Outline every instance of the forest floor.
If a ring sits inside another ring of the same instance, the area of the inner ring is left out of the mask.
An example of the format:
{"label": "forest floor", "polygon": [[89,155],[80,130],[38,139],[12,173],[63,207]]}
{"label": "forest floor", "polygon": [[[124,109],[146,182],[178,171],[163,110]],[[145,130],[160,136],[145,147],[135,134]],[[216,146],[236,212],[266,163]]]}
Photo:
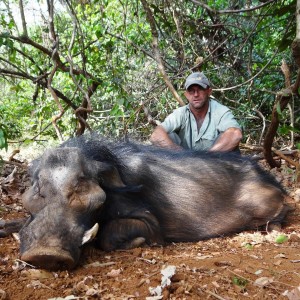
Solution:
{"label": "forest floor", "polygon": [[[145,299],[153,300],[160,299],[286,299],[293,300],[300,299],[300,189],[294,183],[294,170],[286,167],[271,171],[282,183],[290,194],[285,199],[295,210],[289,215],[286,225],[279,231],[266,232],[251,231],[194,243],[184,243],[170,244],[164,247],[147,247],[124,251],[104,252],[89,246],[84,249],[79,265],[74,270],[53,272],[37,269],[19,260],[19,242],[12,236],[0,239],[0,300],[45,299]],[[13,173],[14,165],[5,165],[0,174],[0,219],[12,219],[26,215],[21,202],[21,195],[30,183],[25,169],[18,167]]]}

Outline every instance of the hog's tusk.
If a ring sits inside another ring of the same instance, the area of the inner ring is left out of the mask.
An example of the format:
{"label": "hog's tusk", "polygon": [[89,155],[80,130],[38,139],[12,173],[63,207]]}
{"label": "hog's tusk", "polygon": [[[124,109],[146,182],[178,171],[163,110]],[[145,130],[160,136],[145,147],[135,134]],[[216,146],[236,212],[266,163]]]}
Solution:
{"label": "hog's tusk", "polygon": [[93,240],[97,234],[99,229],[99,225],[97,222],[92,228],[86,231],[85,231],[84,235],[82,239],[82,245]]}
{"label": "hog's tusk", "polygon": [[12,233],[13,238],[17,241],[17,243],[21,244],[20,243],[20,237],[19,233]]}

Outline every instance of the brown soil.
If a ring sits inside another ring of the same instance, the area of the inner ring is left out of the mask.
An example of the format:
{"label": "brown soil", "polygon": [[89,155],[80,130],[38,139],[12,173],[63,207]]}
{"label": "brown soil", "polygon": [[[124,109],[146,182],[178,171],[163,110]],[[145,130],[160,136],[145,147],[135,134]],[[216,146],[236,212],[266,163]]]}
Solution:
{"label": "brown soil", "polygon": [[[108,253],[95,249],[90,246],[84,250],[79,266],[75,270],[52,272],[32,268],[19,260],[19,245],[16,239],[11,236],[0,240],[0,299],[49,299],[53,298],[64,299],[219,299],[300,299],[300,255],[299,251],[300,241],[300,204],[289,196],[288,200],[295,209],[290,215],[287,223],[281,231],[263,232],[246,232],[226,237],[193,243],[185,243],[171,244],[164,247],[148,247],[125,251],[117,251]],[[11,219],[25,215],[20,200],[20,196],[28,184],[23,172],[18,171],[19,176],[9,182],[7,177],[10,173],[6,169],[0,180],[0,217],[4,219]],[[286,175],[279,171],[276,175],[280,177],[288,190],[292,191],[296,189],[292,181],[293,172]],[[164,288],[159,296],[151,295],[150,289],[160,287],[164,278],[171,278],[170,283]],[[164,277],[161,272],[169,266],[175,266],[175,275],[169,274]],[[284,235],[289,238],[285,242]]]}

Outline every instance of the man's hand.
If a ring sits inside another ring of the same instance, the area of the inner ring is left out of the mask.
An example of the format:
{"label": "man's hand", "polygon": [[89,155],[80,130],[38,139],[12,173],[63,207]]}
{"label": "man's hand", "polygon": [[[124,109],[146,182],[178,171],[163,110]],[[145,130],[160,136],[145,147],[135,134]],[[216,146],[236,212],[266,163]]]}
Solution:
{"label": "man's hand", "polygon": [[151,136],[150,137],[150,142],[155,145],[160,147],[178,150],[182,150],[182,147],[174,143],[170,138],[164,128],[160,125],[158,125],[154,130]]}

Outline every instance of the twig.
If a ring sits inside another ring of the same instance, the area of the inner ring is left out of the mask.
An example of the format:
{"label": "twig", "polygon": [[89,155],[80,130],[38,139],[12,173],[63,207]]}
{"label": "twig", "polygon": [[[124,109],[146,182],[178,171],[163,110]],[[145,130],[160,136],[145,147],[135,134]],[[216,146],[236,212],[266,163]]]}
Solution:
{"label": "twig", "polygon": [[[277,290],[275,289],[277,288],[271,285],[271,284],[275,284],[274,283],[283,285],[288,286],[294,288],[296,287],[292,285],[291,285],[278,281],[274,281],[272,282],[265,287],[267,287],[271,289]],[[231,269],[227,269],[229,272],[245,280],[247,280],[247,281],[252,283],[253,284],[255,283],[251,280],[240,275],[241,274],[234,273],[236,272],[229,270]]]}
{"label": "twig", "polygon": [[27,165],[22,164],[17,162],[4,160],[0,160],[0,163],[3,162],[5,163],[3,164],[7,164],[16,166],[26,169]]}
{"label": "twig", "polygon": [[252,282],[250,279],[244,277],[239,274],[238,274],[235,272],[229,269],[227,269],[229,272],[241,278],[250,282],[250,280],[253,284],[253,280]]}
{"label": "twig", "polygon": [[[235,89],[251,82],[256,78],[262,73],[265,71],[265,70],[271,63],[275,58],[277,55],[280,49],[278,47],[273,54],[273,55],[265,65],[254,75],[250,78],[244,82],[231,87],[214,89],[212,90],[217,91],[225,91]],[[285,32],[286,33],[290,26],[292,22],[292,19],[287,26]],[[300,71],[298,74],[299,82],[300,80]]]}
{"label": "twig", "polygon": [[216,14],[231,14],[238,13],[247,12],[259,9],[276,1],[277,0],[270,0],[266,2],[256,6],[249,8],[234,10],[230,9],[224,10],[215,10],[209,6],[203,3],[196,0],[191,0],[194,4],[198,5],[204,8],[210,12]]}
{"label": "twig", "polygon": [[266,127],[266,121],[264,116],[259,110],[255,108],[254,110],[259,116],[262,120],[263,124],[263,126],[260,137],[259,141],[259,145],[263,144],[262,143],[262,141]]}
{"label": "twig", "polygon": [[241,143],[240,146],[242,148],[244,148],[249,149],[254,151],[258,151],[262,152],[263,151],[263,147],[258,145],[253,145]]}
{"label": "twig", "polygon": [[137,258],[137,260],[140,260],[145,262],[149,264],[153,264],[152,265],[156,263],[157,262],[152,260],[141,258]]}
{"label": "twig", "polygon": [[28,263],[24,261],[19,259],[15,259],[15,261],[19,262],[27,266],[29,266],[33,268],[37,268],[35,266]]}
{"label": "twig", "polygon": [[145,0],[141,0],[143,6],[146,13],[146,18],[148,21],[151,29],[152,37],[152,46],[154,54],[155,59],[159,70],[166,84],[173,95],[174,97],[181,106],[184,106],[184,102],[179,95],[172,84],[167,74],[166,73],[161,55],[159,49],[159,43],[158,39],[159,35],[157,31],[156,26],[155,20],[149,5],[147,1]]}
{"label": "twig", "polygon": [[25,16],[24,9],[23,1],[21,0],[19,0],[19,6],[20,12],[22,23],[23,35],[28,36],[27,27]]}
{"label": "twig", "polygon": [[85,268],[96,267],[102,267],[111,266],[116,264],[116,262],[109,262],[101,263],[97,261],[96,262],[84,265],[83,267]]}
{"label": "twig", "polygon": [[292,165],[296,167],[299,167],[299,163],[295,161],[294,161],[285,155],[280,151],[277,150],[272,147],[272,151],[281,158],[283,159]]}
{"label": "twig", "polygon": [[154,272],[149,275],[148,275],[146,279],[142,279],[136,287],[139,287],[143,285],[146,281],[148,279],[160,273],[160,271],[156,271]]}

